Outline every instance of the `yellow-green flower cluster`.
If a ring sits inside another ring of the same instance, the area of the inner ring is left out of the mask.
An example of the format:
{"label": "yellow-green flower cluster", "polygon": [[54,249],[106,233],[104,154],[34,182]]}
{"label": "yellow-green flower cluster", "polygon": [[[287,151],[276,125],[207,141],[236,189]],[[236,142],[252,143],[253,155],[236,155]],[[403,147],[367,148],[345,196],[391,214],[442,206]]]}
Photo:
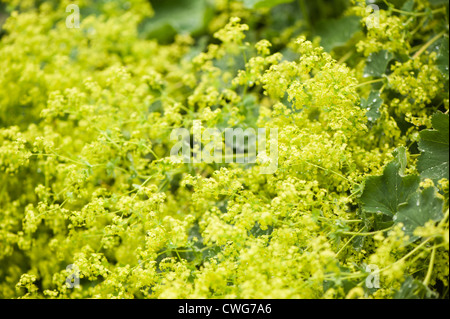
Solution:
{"label": "yellow-green flower cluster", "polygon": [[[421,187],[438,187],[447,215],[438,223],[431,221],[413,232],[422,239],[411,243],[400,225],[372,231],[357,200],[369,175],[381,175],[395,147],[418,141],[418,128],[431,127],[431,115],[439,108],[448,110],[448,97],[435,53],[426,50],[435,40],[420,36],[420,31],[430,32],[437,22],[422,23],[422,15],[404,15],[392,9],[380,10],[380,26],[367,29],[367,11],[359,1],[347,13],[357,13],[366,32],[359,34],[352,63],[344,63],[333,53],[289,28],[281,31],[274,41],[246,34],[251,31],[252,13],[241,1],[214,1],[217,14],[207,26],[209,41],[203,50],[194,36],[178,34],[169,45],[139,35],[140,24],[153,14],[152,6],[145,0],[111,1],[78,1],[79,7],[97,12],[82,17],[79,29],[65,28],[66,6],[72,1],[10,1],[5,1],[13,10],[3,27],[5,32],[0,41],[0,295],[5,298],[392,298],[409,275],[414,275],[430,287],[448,286],[448,179],[422,181]],[[201,120],[200,128],[278,128],[278,169],[272,174],[261,174],[262,164],[212,163],[181,163],[170,157],[172,129],[183,127],[194,132],[193,120]],[[411,58],[390,63],[385,77],[364,78],[367,56],[382,50]],[[370,84],[379,84],[381,102],[377,122],[370,121],[360,103],[374,88]],[[368,274],[364,267],[372,263],[379,267],[381,289],[371,291],[364,284]],[[408,156],[406,173],[415,173],[416,155]],[[67,286],[67,279],[78,275],[80,288]],[[428,8],[428,1],[415,1],[419,13]],[[270,10],[254,10],[261,16],[270,15]],[[445,103],[430,106],[438,99]]]}

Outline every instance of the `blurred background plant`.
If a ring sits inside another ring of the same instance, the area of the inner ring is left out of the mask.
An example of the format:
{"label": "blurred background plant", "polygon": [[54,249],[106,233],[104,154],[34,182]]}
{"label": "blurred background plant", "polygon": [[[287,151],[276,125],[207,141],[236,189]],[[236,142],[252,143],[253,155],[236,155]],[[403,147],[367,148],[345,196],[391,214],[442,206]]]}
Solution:
{"label": "blurred background plant", "polygon": [[[3,0],[0,5],[0,266],[0,296],[4,298],[76,298],[95,297],[118,298],[448,298],[448,1],[432,0],[355,1],[223,0],[171,0],[63,1]],[[276,174],[259,175],[261,165],[213,163],[179,164],[170,159],[170,131],[181,126],[191,130],[195,119],[201,119],[203,128],[242,128],[275,127],[279,129],[279,166]],[[81,8],[81,29],[67,29],[65,7],[73,2]],[[79,268],[82,289],[69,290],[65,285],[67,264]],[[368,263],[380,268],[380,290],[364,286]],[[367,10],[368,5],[377,5],[379,12]],[[377,25],[369,23],[377,13]]]}

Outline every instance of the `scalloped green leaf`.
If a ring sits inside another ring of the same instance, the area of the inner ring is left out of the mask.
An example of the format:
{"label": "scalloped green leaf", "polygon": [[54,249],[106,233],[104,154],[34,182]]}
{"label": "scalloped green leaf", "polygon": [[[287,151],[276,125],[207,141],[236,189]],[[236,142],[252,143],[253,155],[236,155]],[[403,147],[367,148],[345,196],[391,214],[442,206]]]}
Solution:
{"label": "scalloped green leaf", "polygon": [[330,51],[335,48],[346,44],[353,36],[356,32],[361,31],[360,18],[356,16],[347,16],[339,19],[330,19],[325,21],[321,21],[318,25],[317,30],[317,35],[319,35],[321,39],[321,44],[326,51]]}
{"label": "scalloped green leaf", "polygon": [[405,2],[401,8],[402,11],[412,12],[413,10],[414,4],[414,0],[409,0]]}
{"label": "scalloped green leaf", "polygon": [[437,55],[436,64],[438,68],[446,80],[449,80],[449,39],[450,38],[446,37],[442,39],[441,39],[438,45],[438,51]]}
{"label": "scalloped green leaf", "polygon": [[364,70],[363,77],[380,77],[384,74],[389,63],[395,56],[387,50],[382,50],[376,53],[372,53],[368,56]]}
{"label": "scalloped green leaf", "polygon": [[403,146],[399,146],[401,147],[397,147],[393,152],[393,156],[395,157],[395,161],[400,164],[399,173],[402,177],[403,176],[406,168],[407,162],[407,151],[405,147]]}
{"label": "scalloped green leaf", "polygon": [[443,178],[449,178],[449,115],[439,112],[432,117],[432,122],[433,130],[424,130],[420,132],[420,140],[418,145],[419,149],[422,153],[419,158],[417,166],[422,178],[429,178],[436,182],[437,181]]}
{"label": "scalloped green leaf", "polygon": [[420,281],[416,280],[412,276],[408,276],[398,291],[394,294],[394,299],[425,299],[438,298],[438,295],[432,291]]}
{"label": "scalloped green leaf", "polygon": [[205,27],[205,22],[207,18],[208,9],[206,0],[198,0],[194,1],[188,0],[161,0],[159,1],[152,1],[152,6],[155,12],[153,17],[145,20],[141,27],[141,33],[144,37],[157,39],[161,41],[166,41],[177,33],[194,33],[199,31]]}
{"label": "scalloped green leaf", "polygon": [[397,224],[402,222],[404,233],[410,236],[410,241],[414,241],[420,237],[413,235],[415,228],[423,226],[429,221],[432,220],[437,222],[443,218],[443,210],[444,200],[436,196],[436,191],[435,187],[429,187],[420,192],[414,193],[409,199],[407,203],[401,204],[399,205],[397,214],[394,218],[394,222]]}
{"label": "scalloped green leaf", "polygon": [[397,211],[400,204],[407,202],[408,198],[417,190],[421,179],[416,175],[410,175],[402,177],[399,173],[401,165],[397,160],[388,164],[385,168],[382,176],[371,176],[366,179],[364,189],[360,199],[364,211],[371,213],[381,213],[391,217],[393,217]]}
{"label": "scalloped green leaf", "polygon": [[366,115],[369,121],[372,122],[376,121],[380,116],[380,114],[379,109],[383,102],[383,99],[381,99],[379,91],[371,91],[367,99],[362,98],[361,101],[361,107],[366,110],[367,110]]}

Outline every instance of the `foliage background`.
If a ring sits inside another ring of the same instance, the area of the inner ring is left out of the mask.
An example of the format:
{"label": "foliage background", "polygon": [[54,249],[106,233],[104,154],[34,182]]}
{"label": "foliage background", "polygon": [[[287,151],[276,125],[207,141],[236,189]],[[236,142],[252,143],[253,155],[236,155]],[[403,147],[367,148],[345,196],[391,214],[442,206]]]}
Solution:
{"label": "foliage background", "polygon": [[[73,0],[81,9],[81,29],[67,29],[65,7],[73,1],[4,0],[0,5],[0,228],[0,297],[10,298],[448,298],[448,15],[448,0],[377,1],[380,24],[372,26],[372,14],[364,1],[215,0],[115,1]],[[170,131],[177,127],[190,128],[194,119],[201,119],[202,127],[279,128],[279,164],[276,174],[260,175],[261,164],[182,164],[170,157]],[[81,288],[71,289],[66,284],[69,264],[79,268]],[[380,289],[367,287],[368,265],[376,265],[380,271]]]}

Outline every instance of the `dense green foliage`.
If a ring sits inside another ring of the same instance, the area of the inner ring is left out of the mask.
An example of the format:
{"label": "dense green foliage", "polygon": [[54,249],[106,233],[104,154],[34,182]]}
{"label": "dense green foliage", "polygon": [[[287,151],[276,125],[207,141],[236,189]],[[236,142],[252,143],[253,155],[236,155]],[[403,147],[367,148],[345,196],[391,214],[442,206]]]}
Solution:
{"label": "dense green foliage", "polygon": [[[362,1],[218,0],[160,0],[74,1],[81,8],[80,28],[66,28],[67,6],[73,1],[2,0],[0,13],[0,298],[449,298],[449,151],[448,0],[393,0],[376,2],[379,12]],[[201,120],[201,128],[278,128],[278,169],[272,174],[261,174],[264,158],[255,163],[181,163],[171,156],[171,129],[183,127],[193,130],[193,120]],[[79,269],[80,288],[70,288],[65,279]],[[378,275],[379,288],[367,283]]]}

